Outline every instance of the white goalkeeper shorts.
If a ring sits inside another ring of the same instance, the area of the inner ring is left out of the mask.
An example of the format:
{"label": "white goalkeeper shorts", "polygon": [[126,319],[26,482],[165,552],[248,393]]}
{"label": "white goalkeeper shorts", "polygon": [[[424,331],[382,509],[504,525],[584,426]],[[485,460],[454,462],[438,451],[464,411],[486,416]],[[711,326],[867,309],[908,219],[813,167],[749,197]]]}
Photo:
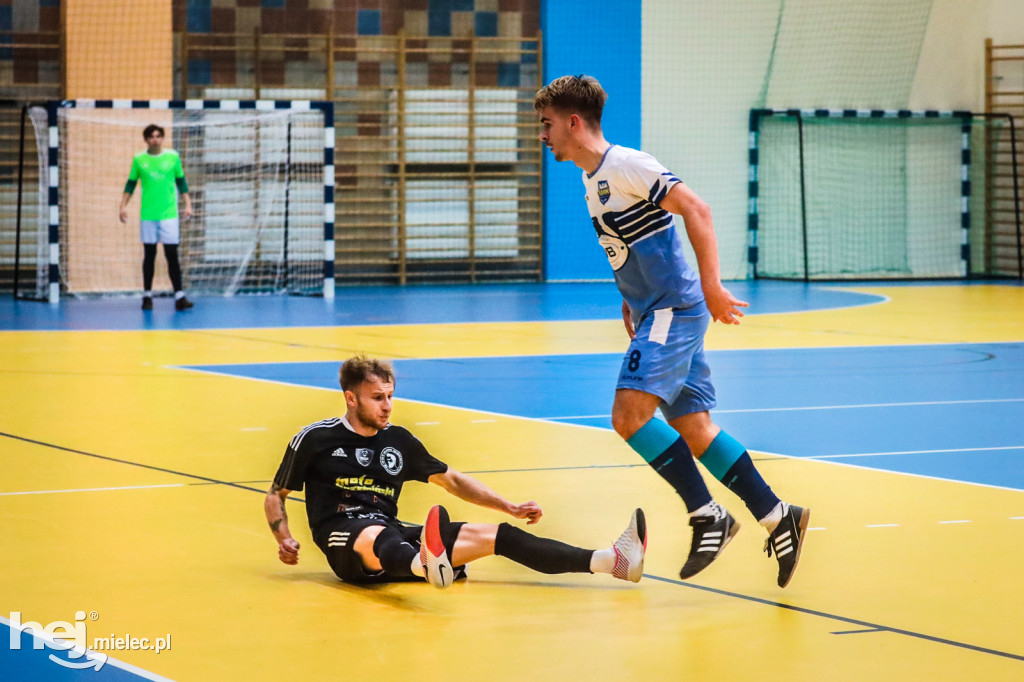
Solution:
{"label": "white goalkeeper shorts", "polygon": [[179,218],[171,218],[169,219],[154,221],[148,221],[144,220],[140,222],[140,237],[143,244],[154,244],[159,242],[164,244],[177,245],[180,239],[180,235]]}

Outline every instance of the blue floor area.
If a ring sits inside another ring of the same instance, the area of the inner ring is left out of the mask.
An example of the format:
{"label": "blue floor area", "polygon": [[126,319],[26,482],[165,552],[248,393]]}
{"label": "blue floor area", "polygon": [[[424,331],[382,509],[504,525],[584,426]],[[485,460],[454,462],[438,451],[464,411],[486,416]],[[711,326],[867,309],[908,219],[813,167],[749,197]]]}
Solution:
{"label": "blue floor area", "polygon": [[141,675],[124,668],[124,664],[110,659],[106,655],[98,656],[94,653],[91,662],[85,654],[75,659],[69,658],[69,652],[43,645],[40,649],[33,648],[33,642],[38,640],[23,632],[20,637],[19,648],[13,649],[5,643],[10,640],[11,630],[9,624],[0,622],[0,639],[4,639],[5,645],[0,647],[0,667],[6,680],[31,680],[41,682],[62,682],[76,680],[86,680],[100,682],[137,682],[144,679],[157,679],[153,674]]}
{"label": "blue floor area", "polygon": [[[800,457],[818,458],[881,469],[1013,488],[1024,489],[1024,344],[957,344],[921,346],[709,352],[709,360],[720,401],[714,419],[751,449]],[[397,360],[398,397],[478,410],[610,429],[610,410],[621,356],[614,354],[559,356]],[[195,369],[257,379],[337,390],[337,363],[291,363],[279,364],[202,366]]]}
{"label": "blue floor area", "polygon": [[[333,302],[316,297],[268,296],[195,297],[195,309],[175,313],[171,297],[156,298],[153,311],[141,311],[138,298],[64,299],[58,304],[0,298],[0,330],[122,330],[145,329],[210,329],[301,326],[357,326],[399,324],[614,319],[621,317],[621,298],[613,282],[603,283],[583,283],[339,288]],[[776,313],[864,305],[879,302],[881,297],[792,282],[738,281],[725,283],[736,296],[751,303],[750,314]]]}

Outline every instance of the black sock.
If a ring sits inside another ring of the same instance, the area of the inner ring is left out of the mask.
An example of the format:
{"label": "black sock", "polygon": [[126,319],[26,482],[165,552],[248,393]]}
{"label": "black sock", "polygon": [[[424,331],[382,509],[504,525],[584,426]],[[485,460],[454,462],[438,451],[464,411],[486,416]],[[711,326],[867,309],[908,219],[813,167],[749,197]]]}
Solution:
{"label": "black sock", "polygon": [[680,437],[660,455],[649,462],[650,466],[674,488],[683,500],[687,509],[691,513],[711,502],[712,497],[697,467],[691,452],[684,439]]}
{"label": "black sock", "polygon": [[777,505],[780,501],[755,468],[748,453],[744,452],[723,477],[722,482],[731,490],[741,498],[755,518],[759,520],[768,515]]}
{"label": "black sock", "polygon": [[147,296],[151,292],[154,275],[156,255],[157,251],[157,244],[152,244],[144,243],[143,277],[144,283],[144,289]]}
{"label": "black sock", "polygon": [[535,536],[507,523],[501,523],[498,528],[495,539],[495,554],[507,558],[538,572],[549,574],[572,573],[589,573],[593,551],[572,546],[558,541]]}
{"label": "black sock", "polygon": [[389,576],[413,576],[411,568],[413,558],[420,551],[404,539],[398,531],[387,526],[377,537],[373,546],[373,552],[378,558],[382,567]]}
{"label": "black sock", "polygon": [[182,290],[182,278],[180,264],[178,254],[178,248],[176,244],[164,244],[164,251],[168,266],[168,274],[171,281],[173,289],[175,293]]}

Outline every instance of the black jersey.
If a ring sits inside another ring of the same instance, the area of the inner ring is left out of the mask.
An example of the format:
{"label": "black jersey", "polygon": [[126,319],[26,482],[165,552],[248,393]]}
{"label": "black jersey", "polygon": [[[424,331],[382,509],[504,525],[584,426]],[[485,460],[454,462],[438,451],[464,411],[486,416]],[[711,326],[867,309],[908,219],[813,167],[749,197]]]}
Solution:
{"label": "black jersey", "polygon": [[402,426],[389,425],[370,438],[353,432],[340,418],[331,418],[309,425],[296,434],[289,444],[274,481],[279,486],[288,490],[306,490],[306,503],[308,519],[315,539],[322,524],[337,513],[380,513],[393,518],[397,515],[397,502],[404,482],[411,480],[426,482],[431,474],[447,472],[447,465],[430,455],[421,442]]}

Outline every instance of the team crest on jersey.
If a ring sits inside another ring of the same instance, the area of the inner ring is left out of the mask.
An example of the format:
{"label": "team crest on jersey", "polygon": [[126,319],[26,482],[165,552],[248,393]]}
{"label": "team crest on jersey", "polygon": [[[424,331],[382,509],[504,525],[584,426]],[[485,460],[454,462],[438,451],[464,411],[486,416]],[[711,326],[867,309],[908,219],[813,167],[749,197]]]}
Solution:
{"label": "team crest on jersey", "polygon": [[343,448],[338,448],[332,452],[332,456],[335,457],[347,457],[347,455],[344,450]]}
{"label": "team crest on jersey", "polygon": [[610,197],[610,188],[607,180],[600,180],[598,183],[598,187],[597,191],[599,200],[602,204],[606,204]]}
{"label": "team crest on jersey", "polygon": [[355,456],[358,463],[365,467],[369,465],[374,454],[372,449],[364,448],[355,448]]}
{"label": "team crest on jersey", "polygon": [[386,447],[381,451],[380,458],[380,462],[385,471],[392,475],[397,475],[401,470],[403,466],[403,459],[401,453],[396,449],[392,447]]}

